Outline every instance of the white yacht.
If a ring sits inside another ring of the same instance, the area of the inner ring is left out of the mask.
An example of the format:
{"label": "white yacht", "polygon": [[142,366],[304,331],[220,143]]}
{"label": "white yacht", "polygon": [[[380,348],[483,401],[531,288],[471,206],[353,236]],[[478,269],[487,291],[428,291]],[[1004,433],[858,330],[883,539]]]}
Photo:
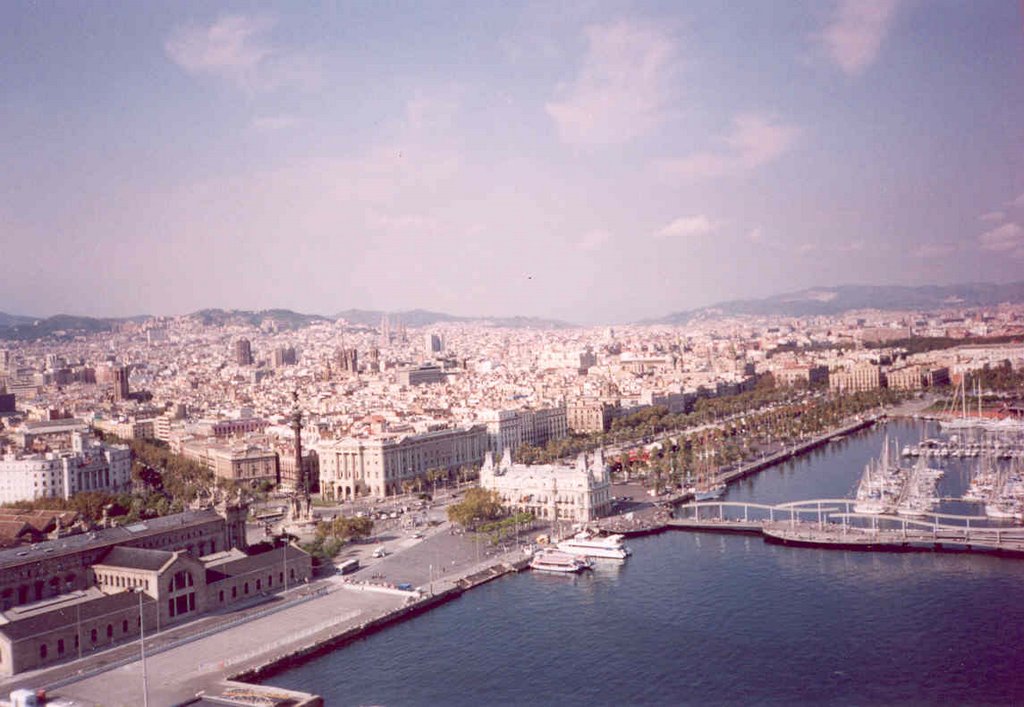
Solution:
{"label": "white yacht", "polygon": [[580,532],[572,538],[558,543],[558,549],[566,553],[582,555],[589,557],[611,559],[624,559],[632,553],[631,549],[624,543],[624,536],[619,534],[601,537],[593,535],[587,532]]}

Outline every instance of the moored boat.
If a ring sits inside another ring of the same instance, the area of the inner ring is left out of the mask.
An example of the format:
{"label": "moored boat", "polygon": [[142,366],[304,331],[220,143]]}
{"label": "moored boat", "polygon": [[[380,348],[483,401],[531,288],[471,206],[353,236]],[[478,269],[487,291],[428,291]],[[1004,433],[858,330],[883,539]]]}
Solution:
{"label": "moored boat", "polygon": [[583,555],[589,557],[607,559],[626,559],[633,551],[625,544],[623,535],[596,536],[586,532],[582,532],[569,539],[559,542],[557,547],[560,551],[574,555]]}
{"label": "moored boat", "polygon": [[564,574],[571,573],[577,573],[592,567],[592,563],[585,558],[556,550],[548,550],[538,551],[531,560],[530,565],[531,569],[544,572]]}

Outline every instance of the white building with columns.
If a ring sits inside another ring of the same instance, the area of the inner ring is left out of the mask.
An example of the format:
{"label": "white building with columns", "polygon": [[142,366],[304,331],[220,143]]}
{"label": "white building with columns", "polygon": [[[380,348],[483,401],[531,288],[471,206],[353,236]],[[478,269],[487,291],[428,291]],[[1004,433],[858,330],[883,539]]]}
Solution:
{"label": "white building with columns", "polygon": [[340,500],[369,495],[378,498],[403,493],[403,482],[426,477],[428,470],[435,469],[451,473],[462,467],[474,467],[482,461],[487,447],[487,433],[483,424],[465,428],[445,429],[414,435],[381,435],[363,438],[348,438],[336,441],[324,440],[317,445],[320,462],[320,482],[322,492],[328,497]]}
{"label": "white building with columns", "polygon": [[500,495],[503,504],[516,510],[532,513],[537,518],[547,520],[568,520],[574,522],[587,522],[608,514],[611,504],[611,491],[610,475],[599,450],[590,456],[581,454],[574,466],[545,464],[541,465],[514,464],[507,449],[497,464],[489,452],[480,471],[480,484],[482,488],[495,491]]}
{"label": "white building with columns", "polygon": [[99,444],[86,434],[76,433],[72,435],[72,450],[68,452],[51,452],[35,454],[8,453],[0,457],[0,504],[50,497],[67,499],[78,492],[91,491],[128,492],[131,487],[131,452],[127,446]]}

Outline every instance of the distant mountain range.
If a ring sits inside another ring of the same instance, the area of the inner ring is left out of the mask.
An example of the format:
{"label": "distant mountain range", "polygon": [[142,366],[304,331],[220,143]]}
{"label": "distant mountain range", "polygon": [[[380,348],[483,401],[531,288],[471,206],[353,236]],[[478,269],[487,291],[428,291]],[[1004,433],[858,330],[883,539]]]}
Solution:
{"label": "distant mountain range", "polygon": [[0,312],[0,339],[15,340],[33,340],[52,336],[63,337],[92,333],[111,331],[117,324],[129,321],[142,321],[149,317],[115,318],[95,318],[62,314],[44,318],[36,318]]}
{"label": "distant mountain range", "polygon": [[12,315],[5,312],[0,312],[0,327],[4,327],[15,326],[21,324],[32,324],[36,319],[32,317],[16,315]]}
{"label": "distant mountain range", "polygon": [[561,328],[573,325],[554,320],[526,317],[464,317],[419,309],[396,312],[385,312],[381,310],[348,309],[329,316],[313,314],[304,314],[284,309],[262,310],[258,311],[209,309],[193,313],[188,316],[206,325],[247,324],[257,326],[267,320],[273,320],[279,327],[300,328],[318,322],[330,322],[342,320],[351,325],[372,328],[378,328],[386,314],[393,328],[401,324],[407,327],[416,328],[447,322],[474,322],[497,327]]}
{"label": "distant mountain range", "polygon": [[351,324],[372,327],[378,327],[386,313],[392,326],[399,324],[415,328],[448,322],[473,322],[495,327],[510,328],[530,328],[541,329],[570,328],[575,325],[562,321],[542,318],[517,316],[509,317],[471,317],[459,316],[419,309],[396,312],[387,312],[376,310],[349,309],[334,314],[334,319],[342,319]]}
{"label": "distant mountain range", "polygon": [[[860,309],[896,310],[936,310],[952,307],[991,306],[1006,302],[1024,303],[1024,281],[1005,284],[980,283],[938,286],[880,286],[848,285],[807,289],[760,299],[733,300],[709,306],[676,312],[660,318],[637,323],[683,325],[695,319],[742,315],[795,317],[833,315]],[[186,315],[203,325],[222,326],[228,324],[259,326],[269,319],[280,328],[297,329],[316,323],[343,320],[350,325],[376,329],[386,314],[393,327],[400,325],[416,328],[449,322],[464,322],[496,327],[545,329],[572,328],[572,324],[563,321],[533,317],[466,317],[419,309],[396,312],[376,310],[347,309],[330,316],[299,313],[286,309],[250,310],[205,309]],[[62,337],[110,331],[122,323],[146,321],[148,315],[124,318],[98,318],[64,315],[39,318],[0,312],[0,340],[30,340],[54,336]]]}
{"label": "distant mountain range", "polygon": [[[401,324],[412,329],[446,322],[474,322],[489,326],[515,328],[568,328],[574,325],[554,320],[529,317],[463,317],[417,309],[407,311],[386,313],[379,310],[346,310],[331,316],[299,313],[286,309],[250,310],[228,310],[213,308],[196,311],[186,316],[201,324],[210,326],[241,325],[259,326],[269,320],[280,329],[299,329],[318,322],[331,322],[341,319],[354,326],[377,328],[386,314],[394,328]],[[54,336],[63,337],[111,331],[124,322],[140,322],[151,318],[147,315],[124,318],[98,318],[64,315],[39,318],[0,312],[0,340],[32,340]]]}
{"label": "distant mountain range", "polygon": [[1006,302],[1024,303],[1024,281],[1005,284],[980,283],[934,286],[883,286],[849,285],[813,288],[757,299],[733,300],[705,307],[677,312],[644,323],[673,324],[684,324],[696,318],[743,315],[814,316],[834,315],[853,310],[869,309],[888,310],[935,310],[952,307],[991,306]]}
{"label": "distant mountain range", "polygon": [[333,321],[325,316],[304,314],[285,309],[274,309],[254,311],[244,310],[205,309],[186,315],[192,319],[204,325],[222,326],[229,324],[258,326],[268,320],[272,321],[279,327],[288,329],[301,328],[317,322]]}

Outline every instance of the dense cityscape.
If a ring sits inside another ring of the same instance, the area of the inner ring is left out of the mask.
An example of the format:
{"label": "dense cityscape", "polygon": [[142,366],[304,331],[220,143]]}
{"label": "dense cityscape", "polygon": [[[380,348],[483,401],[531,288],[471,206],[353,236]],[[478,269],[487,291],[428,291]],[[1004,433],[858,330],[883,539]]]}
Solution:
{"label": "dense cityscape", "polygon": [[434,705],[1024,705],[1024,76],[1021,3],[890,0],[431,2],[48,2],[0,2],[0,450],[0,707]]}
{"label": "dense cityscape", "polygon": [[[359,539],[411,528],[415,540],[441,524],[463,529],[489,554],[547,531],[552,538],[594,523],[633,531],[662,518],[661,503],[713,497],[733,475],[767,459],[903,401],[945,401],[948,414],[956,387],[973,390],[968,407],[996,420],[1021,415],[1024,306],[1006,304],[988,308],[949,308],[939,311],[851,311],[839,316],[709,316],[684,326],[638,325],[588,328],[506,328],[473,321],[406,327],[398,316],[384,315],[377,327],[282,313],[222,312],[126,321],[101,334],[62,332],[33,341],[8,341],[1,354],[3,542],[4,669],[9,676],[78,658],[90,653],[137,638],[135,586],[148,595],[154,627],[183,625],[203,615],[345,572],[389,551]],[[373,573],[358,581],[432,597],[432,571],[426,588]],[[617,492],[633,483],[651,501],[624,505]],[[42,564],[34,557],[60,546],[62,560]]]}

